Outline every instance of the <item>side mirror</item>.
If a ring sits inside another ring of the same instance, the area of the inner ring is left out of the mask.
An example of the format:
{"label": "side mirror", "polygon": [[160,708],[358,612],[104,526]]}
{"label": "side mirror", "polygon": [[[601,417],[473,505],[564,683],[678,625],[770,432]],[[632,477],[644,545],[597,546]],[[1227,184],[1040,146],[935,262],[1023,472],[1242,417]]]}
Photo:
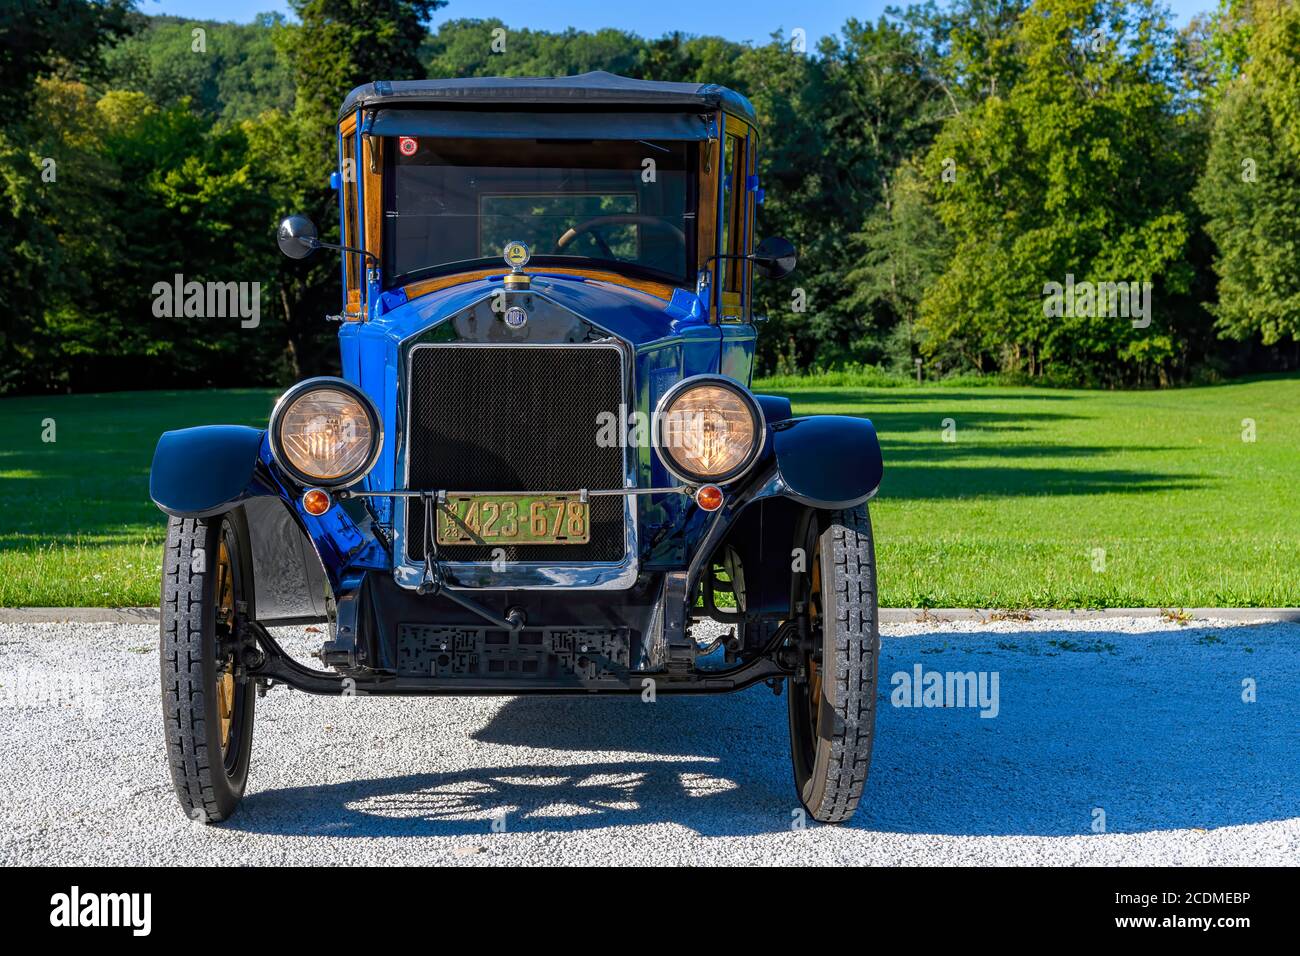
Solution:
{"label": "side mirror", "polygon": [[770,237],[761,241],[749,258],[753,261],[757,270],[766,277],[772,279],[780,279],[793,272],[797,263],[797,253],[793,243],[782,237]]}
{"label": "side mirror", "polygon": [[280,223],[277,232],[277,243],[283,254],[293,259],[301,259],[307,257],[320,246],[317,230],[314,224],[309,218],[299,215],[293,215],[283,219]]}

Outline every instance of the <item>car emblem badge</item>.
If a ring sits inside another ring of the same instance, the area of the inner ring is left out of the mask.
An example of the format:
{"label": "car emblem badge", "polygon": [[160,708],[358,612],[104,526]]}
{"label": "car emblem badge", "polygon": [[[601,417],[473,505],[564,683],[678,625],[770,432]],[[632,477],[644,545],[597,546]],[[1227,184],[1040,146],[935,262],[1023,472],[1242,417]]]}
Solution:
{"label": "car emblem badge", "polygon": [[531,254],[527,245],[520,241],[510,241],[504,246],[503,253],[506,264],[516,271],[523,268],[531,258]]}
{"label": "car emblem badge", "polygon": [[532,256],[527,245],[521,241],[513,240],[506,243],[503,249],[503,257],[507,265],[511,267],[511,271],[503,277],[503,284],[506,289],[518,291],[528,289],[531,281],[529,276],[521,270],[529,261]]}
{"label": "car emblem badge", "polygon": [[504,314],[505,325],[513,329],[521,329],[526,326],[528,319],[528,315],[525,309],[517,306],[508,308]]}

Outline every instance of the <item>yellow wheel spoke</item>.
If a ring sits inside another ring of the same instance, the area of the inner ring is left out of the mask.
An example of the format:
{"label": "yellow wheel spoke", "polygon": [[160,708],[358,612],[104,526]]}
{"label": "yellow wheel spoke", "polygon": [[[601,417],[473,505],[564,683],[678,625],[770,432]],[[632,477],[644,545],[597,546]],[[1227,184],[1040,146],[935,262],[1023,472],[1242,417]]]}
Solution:
{"label": "yellow wheel spoke", "polygon": [[[219,546],[218,554],[215,599],[217,623],[229,629],[228,637],[233,637],[235,618],[235,602],[233,574],[228,546],[223,538]],[[224,668],[217,673],[216,694],[218,715],[221,723],[221,745],[223,753],[229,750],[235,703],[235,681],[231,667],[226,661],[217,661]]]}

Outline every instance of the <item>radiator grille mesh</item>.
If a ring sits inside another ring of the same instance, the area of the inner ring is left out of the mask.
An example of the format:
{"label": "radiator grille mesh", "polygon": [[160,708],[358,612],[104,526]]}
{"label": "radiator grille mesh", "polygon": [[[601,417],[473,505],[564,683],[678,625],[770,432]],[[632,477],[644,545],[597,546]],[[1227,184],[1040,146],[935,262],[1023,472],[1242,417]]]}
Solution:
{"label": "radiator grille mesh", "polygon": [[[617,414],[623,396],[620,354],[614,346],[562,346],[558,347],[457,345],[414,348],[411,353],[408,488],[455,491],[564,491],[621,488],[625,483],[623,448],[597,445],[600,412]],[[615,495],[591,498],[591,539],[587,544],[514,546],[505,548],[507,562],[620,561],[624,555],[624,499]],[[419,499],[407,499],[407,555],[412,562],[424,560],[424,505]],[[491,561],[494,546],[440,545],[438,554],[450,561]]]}

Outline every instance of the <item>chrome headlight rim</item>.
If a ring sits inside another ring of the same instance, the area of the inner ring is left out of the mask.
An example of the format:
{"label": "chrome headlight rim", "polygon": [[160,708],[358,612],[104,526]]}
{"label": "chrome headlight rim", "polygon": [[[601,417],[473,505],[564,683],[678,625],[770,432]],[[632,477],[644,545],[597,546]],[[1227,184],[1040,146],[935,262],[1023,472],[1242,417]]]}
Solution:
{"label": "chrome headlight rim", "polygon": [[[382,450],[384,439],[383,422],[376,405],[369,395],[352,383],[340,377],[321,376],[302,380],[284,392],[277,400],[268,422],[268,439],[276,465],[300,486],[306,488],[343,489],[359,483],[373,468]],[[280,426],[283,415],[305,393],[318,390],[330,390],[343,392],[357,401],[368,417],[374,438],[365,462],[352,471],[335,479],[324,479],[303,472],[292,464],[285,452],[281,441]]]}
{"label": "chrome headlight rim", "polygon": [[[718,374],[704,373],[683,379],[667,390],[657,403],[653,417],[653,442],[656,454],[668,472],[679,480],[693,486],[708,484],[724,485],[735,481],[749,472],[761,457],[765,447],[767,430],[765,417],[760,404],[752,392],[737,380]],[[663,444],[662,429],[668,408],[683,392],[702,385],[709,385],[721,387],[737,395],[750,411],[756,431],[756,439],[749,453],[742,462],[727,472],[715,475],[705,475],[692,472],[676,462]]]}

